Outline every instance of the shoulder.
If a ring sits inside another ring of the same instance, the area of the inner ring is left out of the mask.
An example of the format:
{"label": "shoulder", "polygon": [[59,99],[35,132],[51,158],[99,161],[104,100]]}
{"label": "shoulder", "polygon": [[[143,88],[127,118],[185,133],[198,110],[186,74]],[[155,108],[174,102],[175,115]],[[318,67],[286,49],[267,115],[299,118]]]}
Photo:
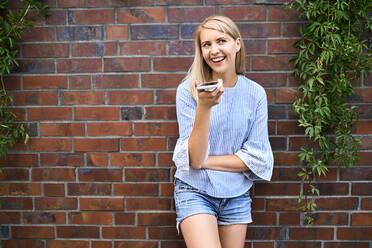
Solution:
{"label": "shoulder", "polygon": [[261,85],[254,81],[250,79],[243,75],[239,75],[239,80],[241,80],[240,84],[242,88],[242,92],[244,92],[255,98],[259,101],[263,99],[264,97],[266,100],[266,94],[265,90]]}
{"label": "shoulder", "polygon": [[181,100],[185,102],[190,102],[190,103],[194,101],[194,100],[191,95],[190,90],[190,80],[186,79],[185,79],[178,85],[176,93],[176,100]]}

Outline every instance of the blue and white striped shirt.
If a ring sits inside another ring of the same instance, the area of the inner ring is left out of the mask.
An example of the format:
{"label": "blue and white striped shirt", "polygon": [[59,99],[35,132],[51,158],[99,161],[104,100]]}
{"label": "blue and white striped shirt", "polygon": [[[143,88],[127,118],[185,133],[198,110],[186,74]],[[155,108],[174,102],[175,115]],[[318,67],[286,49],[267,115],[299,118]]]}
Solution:
{"label": "blue and white striped shirt", "polygon": [[273,157],[271,148],[268,137],[267,118],[267,103],[266,94],[263,88],[258,84],[242,75],[238,75],[238,80],[236,84],[233,88],[225,88],[220,100],[220,103],[212,107],[210,123],[210,128],[208,150],[208,155],[222,155],[235,154],[243,161],[250,170],[246,172],[230,172],[202,169],[198,170],[192,168],[189,164],[188,140],[193,128],[197,101],[190,96],[189,84],[189,80],[186,80],[179,85],[177,89],[176,102],[177,116],[179,128],[179,135],[173,156],[173,160],[177,168],[175,177],[198,189],[206,191],[211,196],[224,198],[235,197],[241,195],[250,189],[254,180],[258,180],[263,179],[268,181],[271,179],[273,167]]}

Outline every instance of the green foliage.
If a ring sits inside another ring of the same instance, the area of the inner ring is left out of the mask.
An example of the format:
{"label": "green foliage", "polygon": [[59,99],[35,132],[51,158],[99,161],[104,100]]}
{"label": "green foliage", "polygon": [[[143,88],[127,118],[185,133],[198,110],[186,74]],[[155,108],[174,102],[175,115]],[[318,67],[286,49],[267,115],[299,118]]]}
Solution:
{"label": "green foliage", "polygon": [[[348,167],[356,163],[358,158],[357,152],[360,140],[351,134],[354,121],[358,119],[358,113],[355,106],[350,106],[347,101],[354,91],[352,82],[358,80],[363,72],[368,75],[372,65],[371,58],[371,45],[365,36],[372,31],[372,1],[368,0],[296,0],[289,5],[295,8],[306,21],[306,25],[300,30],[301,38],[294,46],[300,49],[299,54],[293,58],[295,68],[293,74],[304,83],[298,88],[302,95],[294,102],[293,107],[299,118],[299,126],[304,127],[306,136],[311,140],[307,146],[302,148],[299,156],[304,165],[298,176],[307,184],[306,190],[301,191],[298,201],[302,211],[309,212],[317,208],[313,198],[321,194],[313,182],[319,176],[326,175],[328,165],[335,165]],[[304,219],[309,224],[313,224],[312,218],[307,214]]]}
{"label": "green foliage", "polygon": [[12,67],[19,66],[15,58],[18,52],[15,46],[15,41],[21,39],[21,36],[24,30],[32,27],[33,20],[27,16],[32,8],[39,15],[45,15],[46,6],[39,1],[31,0],[24,0],[25,8],[14,11],[6,8],[9,0],[0,0],[0,10],[4,12],[5,16],[0,16],[0,78],[1,82],[0,95],[0,158],[8,155],[11,146],[13,146],[19,138],[24,138],[27,144],[28,136],[23,126],[15,123],[16,115],[9,110],[8,107],[12,102],[12,98],[7,93],[4,84],[3,76],[11,71]]}

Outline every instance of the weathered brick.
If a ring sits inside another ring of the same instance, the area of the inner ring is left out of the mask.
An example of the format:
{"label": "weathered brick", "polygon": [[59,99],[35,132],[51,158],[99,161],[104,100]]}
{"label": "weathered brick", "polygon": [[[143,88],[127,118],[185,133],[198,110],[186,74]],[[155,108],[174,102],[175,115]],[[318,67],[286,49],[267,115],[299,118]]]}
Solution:
{"label": "weathered brick", "polygon": [[364,240],[368,241],[372,235],[372,228],[370,227],[364,227],[360,228],[354,227],[345,227],[343,228],[338,228],[337,231],[337,239],[340,240],[360,240],[358,241]]}
{"label": "weathered brick", "polygon": [[32,171],[32,180],[35,181],[73,181],[75,180],[75,176],[74,169],[72,168],[33,168]]}
{"label": "weathered brick", "polygon": [[275,70],[289,70],[293,69],[293,64],[289,62],[290,57],[288,56],[253,56],[252,59],[252,70],[262,70],[266,71]]}
{"label": "weathered brick", "polygon": [[[353,183],[352,185],[352,189],[351,193],[354,195],[371,195],[372,189],[372,183]],[[362,180],[364,179],[359,179]],[[365,179],[368,180],[370,179]],[[363,172],[362,170],[361,172]],[[366,173],[368,173],[367,171]]]}
{"label": "weathered brick", "polygon": [[56,233],[57,231],[57,237],[60,238],[99,238],[99,227],[93,226],[57,226]]}
{"label": "weathered brick", "polygon": [[20,181],[24,181],[29,179],[29,173],[27,169],[23,168],[3,168],[1,169],[2,173],[0,173],[0,181],[7,181],[5,180],[14,181],[12,180]]}
{"label": "weathered brick", "polygon": [[170,226],[174,224],[174,219],[176,218],[176,214],[174,213],[139,213],[138,216],[138,225],[142,226]]}
{"label": "weathered brick", "polygon": [[117,107],[76,107],[75,110],[75,120],[119,120],[119,108]]}
{"label": "weathered brick", "polygon": [[317,209],[320,210],[354,210],[358,208],[358,198],[353,197],[335,198],[328,198],[330,197],[326,198],[316,199],[315,202],[317,205]]}
{"label": "weathered brick", "polygon": [[[314,213],[310,214],[310,217],[312,217],[314,221],[314,225],[316,226],[323,225],[329,225],[333,226],[340,225],[347,225],[348,223],[348,214],[346,213],[332,213],[327,212],[329,213]],[[303,220],[304,223],[302,224],[306,225],[305,220]]]}
{"label": "weathered brick", "polygon": [[46,16],[45,23],[49,25],[65,25],[67,20],[66,17],[67,11],[63,10],[53,10],[49,9],[48,12],[49,15]]}
{"label": "weathered brick", "polygon": [[118,151],[119,147],[119,144],[118,139],[114,139],[110,138],[111,139],[105,138],[100,139],[86,138],[80,138],[74,140],[74,151],[77,152],[94,152],[101,151],[99,152],[105,151],[110,152]]}
{"label": "weathered brick", "polygon": [[104,72],[123,72],[134,71],[138,72],[143,71],[149,71],[150,69],[150,63],[149,58],[145,58],[137,57],[135,58],[105,58],[104,61]]}
{"label": "weathered brick", "polygon": [[47,44],[43,43],[44,44],[27,44],[23,45],[23,57],[26,58],[39,58],[58,57],[68,57],[69,51],[68,44],[56,43],[51,44]]}
{"label": "weathered brick", "polygon": [[118,74],[114,75],[94,75],[93,78],[93,82],[94,88],[105,88],[103,89],[112,88],[136,88],[139,86],[138,81],[139,80],[138,75],[135,75]]}
{"label": "weathered brick", "polygon": [[23,240],[17,239],[19,240],[14,239],[12,240],[2,240],[2,243],[3,247],[10,248],[18,248],[22,247],[37,248],[43,248],[44,246],[44,244],[42,240],[35,240],[27,239]]}
{"label": "weathered brick", "polygon": [[122,139],[121,140],[121,150],[124,151],[158,151],[165,150],[166,148],[166,143],[164,138],[124,138]]}
{"label": "weathered brick", "polygon": [[51,76],[24,76],[23,79],[23,88],[26,89],[54,89],[67,88],[67,77],[65,76],[60,76],[55,75]]}
{"label": "weathered brick", "polygon": [[111,166],[154,166],[155,164],[155,158],[154,154],[148,153],[111,153],[110,156]]}
{"label": "weathered brick", "polygon": [[297,54],[299,51],[299,49],[294,47],[294,43],[298,40],[296,39],[271,39],[273,40],[268,40],[268,53],[271,54],[286,54],[293,53]]}
{"label": "weathered brick", "polygon": [[207,17],[215,14],[215,8],[213,7],[200,7],[194,8],[196,7],[190,8],[186,7],[188,8],[182,7],[184,8],[169,8],[168,11],[168,21],[171,22],[200,22],[204,20]]}
{"label": "weathered brick", "polygon": [[118,12],[118,23],[155,23],[164,22],[165,20],[165,12],[164,8],[143,8],[139,9],[135,8],[137,9],[119,9]]}
{"label": "weathered brick", "polygon": [[131,0],[127,1],[115,0],[108,0],[107,6],[110,7],[125,7],[136,6],[134,7],[143,6],[151,6],[153,5],[153,1],[151,0]]}
{"label": "weathered brick", "polygon": [[32,226],[13,226],[11,227],[12,237],[15,238],[20,239],[24,238],[37,239],[51,239],[55,238],[54,228],[52,227]]}
{"label": "weathered brick", "polygon": [[55,28],[53,27],[35,27],[35,28],[27,30],[26,29],[22,36],[22,41],[32,42],[33,41],[53,41],[56,39],[55,36]]}
{"label": "weathered brick", "polygon": [[58,0],[58,7],[63,8],[73,8],[77,7],[81,8],[86,7],[104,7],[105,3],[105,1],[103,0]]}
{"label": "weathered brick", "polygon": [[0,183],[0,195],[41,195],[41,184],[39,183]]}
{"label": "weathered brick", "polygon": [[100,59],[62,59],[57,61],[57,71],[60,73],[73,73],[92,72],[101,72],[102,70],[102,60]]}
{"label": "weathered brick", "polygon": [[73,89],[87,89],[91,88],[91,77],[87,75],[71,75],[73,76],[69,76],[70,88]]}
{"label": "weathered brick", "polygon": [[91,9],[93,10],[75,10],[69,11],[68,16],[69,24],[107,24],[114,23],[115,16],[114,9],[105,9],[97,10]]}
{"label": "weathered brick", "polygon": [[103,183],[68,183],[67,187],[68,193],[68,195],[76,196],[81,195],[111,195],[111,187],[109,184]]}
{"label": "weathered brick", "polygon": [[161,123],[155,122],[150,122],[142,123],[136,122],[138,123],[134,123],[134,135],[139,136],[177,136],[178,134],[178,127],[177,123],[173,122],[174,123],[164,123],[166,122]]}
{"label": "weathered brick", "polygon": [[20,224],[20,213],[16,212],[0,212],[0,224]]}
{"label": "weathered brick", "polygon": [[265,6],[235,6],[233,7],[221,7],[220,10],[220,14],[224,15],[230,18],[235,21],[265,21],[266,19],[266,10]]}
{"label": "weathered brick", "polygon": [[61,100],[62,104],[68,105],[87,104],[104,104],[105,102],[104,95],[104,91],[99,91],[93,90],[95,91],[70,91],[62,92],[61,95]]}
{"label": "weathered brick", "polygon": [[161,183],[160,186],[160,194],[161,196],[165,196],[172,197],[174,193],[174,187],[173,183]]}
{"label": "weathered brick", "polygon": [[121,198],[80,198],[80,209],[83,210],[103,210],[118,211],[122,211],[124,208],[124,200]]}
{"label": "weathered brick", "polygon": [[144,112],[142,107],[121,107],[120,111],[121,113],[121,119],[124,120],[139,120],[143,119],[143,112]]}
{"label": "weathered brick", "polygon": [[118,45],[120,45],[120,55],[165,55],[166,53],[166,42],[164,41],[153,41],[149,42],[145,41],[136,41],[132,42],[122,42]]}
{"label": "weathered brick", "polygon": [[146,235],[145,230],[145,228],[139,227],[103,227],[102,231],[102,235],[104,239],[144,239]]}
{"label": "weathered brick", "polygon": [[266,52],[266,41],[264,40],[245,40],[244,43],[245,50],[246,54],[265,54]]}
{"label": "weathered brick", "polygon": [[29,91],[27,92],[15,92],[13,96],[14,103],[12,104],[17,105],[29,105],[27,106],[36,105],[56,105],[58,102],[57,96],[57,92],[51,92],[41,91],[43,92],[37,91]]}
{"label": "weathered brick", "polygon": [[40,164],[43,166],[83,166],[84,164],[84,158],[82,154],[64,153],[44,153],[40,155]]}
{"label": "weathered brick", "polygon": [[26,60],[21,59],[23,60],[18,60],[19,66],[19,67],[14,68],[14,72],[25,73],[34,73],[38,74],[51,73],[55,73],[55,65],[54,61],[50,60],[46,60],[38,59],[29,60],[25,59]]}
{"label": "weathered brick", "polygon": [[278,23],[271,23],[255,24],[245,23],[243,24],[237,24],[243,38],[260,38],[275,37],[279,37],[280,35],[280,24]]}
{"label": "weathered brick", "polygon": [[88,154],[87,155],[87,166],[91,166],[106,167],[108,164],[108,155],[106,154],[94,153],[90,153]]}
{"label": "weathered brick", "polygon": [[112,223],[112,213],[108,212],[77,212],[75,213],[69,213],[68,217],[69,219],[69,224],[82,224],[87,225],[85,224],[94,225],[111,225]]}
{"label": "weathered brick", "polygon": [[109,40],[127,40],[128,38],[128,26],[126,25],[107,25],[106,28],[106,39]]}
{"label": "weathered brick", "polygon": [[281,228],[269,227],[271,228],[252,227],[249,226],[247,229],[247,236],[246,234],[247,239],[262,239],[266,240],[269,239],[273,239],[277,240],[279,239],[283,239],[283,238],[281,234],[282,232]]}
{"label": "weathered brick", "polygon": [[21,82],[20,77],[14,76],[5,76],[4,74],[3,78],[4,84],[6,90],[16,90],[21,88]]}
{"label": "weathered brick", "polygon": [[80,182],[81,181],[101,181],[105,182],[116,181],[121,181],[122,179],[122,170],[120,169],[100,169],[80,168],[78,172]]}
{"label": "weathered brick", "polygon": [[295,21],[300,20],[299,15],[299,13],[293,9],[288,9],[284,7],[280,6],[281,7],[273,6],[269,6],[268,9],[268,20],[271,21]]}
{"label": "weathered brick", "polygon": [[301,26],[303,26],[303,24],[299,23],[282,23],[282,35],[285,37],[300,37],[300,33],[299,31]]}
{"label": "weathered brick", "polygon": [[158,189],[157,184],[146,184],[126,183],[123,183],[119,184],[114,184],[114,194],[117,196],[157,196],[158,194]]}
{"label": "weathered brick", "polygon": [[148,120],[176,120],[176,111],[175,107],[169,107],[165,106],[163,107],[145,107],[145,114],[144,118]]}
{"label": "weathered brick", "polygon": [[169,181],[170,177],[170,173],[169,169],[147,169],[149,168],[143,169],[129,169],[129,168],[125,170],[125,181],[138,182],[164,182]]}
{"label": "weathered brick", "polygon": [[68,26],[64,27],[58,27],[57,30],[57,39],[61,41],[76,41],[97,40],[102,40],[103,38],[104,33],[103,31],[103,27],[89,26],[78,26],[70,27],[72,26]]}
{"label": "weathered brick", "polygon": [[61,212],[35,212],[29,213],[31,212],[27,212],[23,214],[23,223],[26,224],[64,224],[66,223],[65,218],[66,220],[65,213]]}
{"label": "weathered brick", "polygon": [[15,167],[13,166],[20,167],[28,167],[37,166],[38,160],[37,155],[35,154],[10,154],[4,159],[0,160],[0,166],[4,166]]}
{"label": "weathered brick", "polygon": [[113,55],[117,55],[117,51],[116,44],[115,42],[90,42],[88,43],[73,43],[71,46],[72,56],[78,57],[93,56],[98,56],[100,57]]}
{"label": "weathered brick", "polygon": [[16,197],[1,197],[0,199],[2,203],[0,207],[5,210],[31,210],[33,209],[33,205],[32,198],[30,197],[14,198]]}
{"label": "weathered brick", "polygon": [[178,26],[176,25],[137,25],[131,27],[131,38],[134,40],[150,40],[148,39],[154,40],[175,39],[179,38],[178,37]]}
{"label": "weathered brick", "polygon": [[295,248],[299,247],[304,248],[321,248],[321,242],[317,242],[311,241],[313,242],[297,241],[278,241],[278,247],[283,248]]}
{"label": "weathered brick", "polygon": [[85,128],[83,123],[54,123],[56,122],[51,123],[47,123],[43,122],[45,123],[40,123],[40,135],[43,136],[84,136],[85,132]]}
{"label": "weathered brick", "polygon": [[252,215],[252,219],[254,219],[256,225],[276,225],[277,220],[276,213],[268,212],[253,212]]}
{"label": "weathered brick", "polygon": [[156,104],[175,104],[176,102],[176,91],[174,90],[159,90],[157,91],[156,92]]}
{"label": "weathered brick", "polygon": [[154,98],[152,90],[128,90],[122,91],[116,90],[114,91],[108,91],[107,96],[108,94],[108,103],[111,104],[152,104],[154,100],[152,99]]}

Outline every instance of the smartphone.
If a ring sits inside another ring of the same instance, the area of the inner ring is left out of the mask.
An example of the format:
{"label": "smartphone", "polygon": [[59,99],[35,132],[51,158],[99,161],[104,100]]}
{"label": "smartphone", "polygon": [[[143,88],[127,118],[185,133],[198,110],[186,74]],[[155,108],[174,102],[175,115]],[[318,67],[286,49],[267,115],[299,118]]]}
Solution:
{"label": "smartphone", "polygon": [[216,81],[212,81],[208,82],[204,82],[195,88],[199,91],[212,91],[216,89],[218,85],[218,82]]}

